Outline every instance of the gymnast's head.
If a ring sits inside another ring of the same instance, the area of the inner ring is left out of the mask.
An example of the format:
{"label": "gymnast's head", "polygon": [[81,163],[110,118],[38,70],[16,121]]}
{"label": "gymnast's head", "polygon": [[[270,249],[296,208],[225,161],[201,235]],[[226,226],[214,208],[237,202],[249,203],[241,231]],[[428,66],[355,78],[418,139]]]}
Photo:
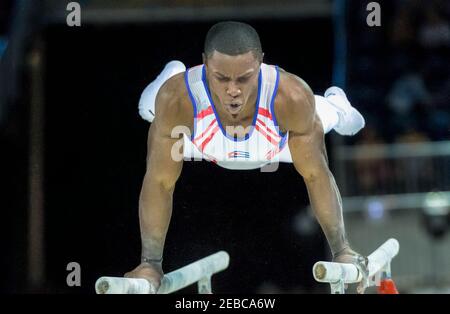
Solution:
{"label": "gymnast's head", "polygon": [[238,115],[242,111],[250,98],[255,95],[258,85],[258,79],[260,67],[263,59],[263,54],[259,35],[253,27],[245,23],[230,21],[225,22],[220,22],[212,26],[207,33],[204,45],[203,61],[205,65],[206,74],[209,87],[213,95],[227,112],[234,116]]}

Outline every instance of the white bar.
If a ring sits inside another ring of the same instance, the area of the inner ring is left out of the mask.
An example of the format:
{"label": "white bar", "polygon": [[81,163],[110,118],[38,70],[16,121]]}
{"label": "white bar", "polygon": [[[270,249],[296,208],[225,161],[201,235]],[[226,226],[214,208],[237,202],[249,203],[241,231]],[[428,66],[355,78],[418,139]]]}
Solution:
{"label": "white bar", "polygon": [[[229,264],[229,254],[223,250],[216,253],[199,260],[167,274],[162,279],[158,294],[167,294],[179,290],[192,284],[206,277],[210,276],[227,268]],[[101,277],[96,281],[95,288],[97,294],[155,294],[155,289],[146,279],[140,279],[117,277]]]}
{"label": "white bar", "polygon": [[[313,267],[313,274],[315,279],[319,282],[333,283],[341,280],[345,283],[356,283],[361,281],[362,277],[355,265],[351,264],[319,261]],[[368,263],[369,277],[372,277],[385,267],[398,254],[399,248],[399,242],[395,239],[392,238],[387,241],[371,254],[368,257],[369,262]]]}
{"label": "white bar", "polygon": [[161,285],[158,291],[158,294],[167,294],[179,290],[196,282],[205,277],[210,276],[227,268],[229,264],[229,256],[227,252],[223,251],[220,251],[216,253],[183,267],[168,274],[163,279]]}
{"label": "white bar", "polygon": [[116,277],[101,277],[96,281],[95,288],[97,294],[154,294],[155,288],[145,279],[132,278]]}

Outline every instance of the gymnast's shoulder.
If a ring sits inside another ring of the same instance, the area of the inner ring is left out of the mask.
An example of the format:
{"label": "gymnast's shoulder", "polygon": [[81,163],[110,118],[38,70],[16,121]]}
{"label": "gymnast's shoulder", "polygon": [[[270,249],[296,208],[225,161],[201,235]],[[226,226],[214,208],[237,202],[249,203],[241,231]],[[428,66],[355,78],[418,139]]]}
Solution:
{"label": "gymnast's shoulder", "polygon": [[156,97],[155,110],[155,121],[158,121],[167,125],[176,126],[180,125],[192,128],[193,114],[193,109],[184,80],[184,72],[175,75],[166,81],[161,87]]}
{"label": "gymnast's shoulder", "polygon": [[313,92],[306,82],[296,75],[280,69],[279,75],[279,82],[277,94],[275,99],[274,108],[278,123],[282,132],[291,131],[302,133],[309,129],[315,116],[315,104]]}

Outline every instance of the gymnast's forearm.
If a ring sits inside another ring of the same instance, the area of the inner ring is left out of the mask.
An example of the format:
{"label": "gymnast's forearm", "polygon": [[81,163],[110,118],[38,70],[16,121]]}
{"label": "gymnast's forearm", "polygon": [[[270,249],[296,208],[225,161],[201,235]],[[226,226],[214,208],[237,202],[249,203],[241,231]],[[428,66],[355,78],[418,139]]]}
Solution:
{"label": "gymnast's forearm", "polygon": [[139,214],[141,235],[142,247],[141,257],[142,261],[150,260],[161,261],[162,259],[165,240],[171,217],[174,186],[168,186],[160,182],[153,178],[147,173],[144,179],[139,201]]}
{"label": "gymnast's forearm", "polygon": [[326,237],[331,250],[334,255],[349,247],[345,232],[345,228],[342,211],[342,203],[339,191],[333,176],[329,170],[324,170],[322,173],[309,180],[305,180],[307,187],[310,200],[314,213]]}

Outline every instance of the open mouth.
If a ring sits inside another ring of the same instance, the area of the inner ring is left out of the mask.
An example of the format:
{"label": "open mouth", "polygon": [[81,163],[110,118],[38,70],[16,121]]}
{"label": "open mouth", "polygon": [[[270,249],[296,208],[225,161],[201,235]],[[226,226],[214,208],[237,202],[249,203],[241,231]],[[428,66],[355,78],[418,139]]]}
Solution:
{"label": "open mouth", "polygon": [[241,110],[242,105],[237,103],[230,103],[232,104],[228,104],[227,107],[228,107],[230,112],[232,113],[236,113]]}

